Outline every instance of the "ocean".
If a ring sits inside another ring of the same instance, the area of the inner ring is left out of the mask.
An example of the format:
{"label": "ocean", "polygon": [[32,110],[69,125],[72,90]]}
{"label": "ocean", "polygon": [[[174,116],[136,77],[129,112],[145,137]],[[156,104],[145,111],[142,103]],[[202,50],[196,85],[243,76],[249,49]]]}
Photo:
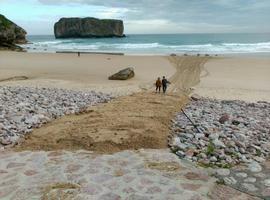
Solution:
{"label": "ocean", "polygon": [[270,33],[253,34],[242,34],[237,34],[164,34],[134,35],[128,35],[124,38],[105,38],[83,39],[55,39],[53,35],[38,35],[28,36],[29,44],[21,45],[30,52],[46,52],[69,51],[94,52],[110,52],[130,54],[160,54],[162,55],[174,53],[182,53],[195,54],[199,53],[216,54],[228,54],[251,53],[270,53]]}

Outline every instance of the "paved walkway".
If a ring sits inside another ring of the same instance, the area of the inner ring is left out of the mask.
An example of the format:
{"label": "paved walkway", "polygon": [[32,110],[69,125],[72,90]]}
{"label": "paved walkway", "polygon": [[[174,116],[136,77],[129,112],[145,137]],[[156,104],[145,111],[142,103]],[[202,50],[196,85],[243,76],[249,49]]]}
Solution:
{"label": "paved walkway", "polygon": [[142,150],[138,151],[125,151],[110,155],[96,155],[88,151],[83,151],[69,152],[65,151],[51,152],[33,152],[27,151],[18,153],[5,151],[0,152],[0,199],[22,200],[47,199],[74,199],[79,200],[83,199],[118,200],[137,200],[158,199],[162,200],[177,199],[203,200],[206,199],[222,199],[222,197],[230,195],[228,199],[255,199],[251,197],[239,192],[225,186],[220,186],[215,184],[216,179],[207,175],[206,170],[195,168],[194,165],[181,160],[167,150]]}

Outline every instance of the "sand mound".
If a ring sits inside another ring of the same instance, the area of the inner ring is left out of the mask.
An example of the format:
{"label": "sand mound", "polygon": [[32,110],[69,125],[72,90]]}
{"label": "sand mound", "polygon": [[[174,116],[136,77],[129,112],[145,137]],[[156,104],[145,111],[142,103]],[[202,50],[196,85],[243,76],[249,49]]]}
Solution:
{"label": "sand mound", "polygon": [[148,93],[139,93],[134,95],[118,98],[109,103],[100,105],[92,108],[84,113],[79,115],[72,115],[64,117],[36,130],[31,135],[27,136],[21,145],[16,148],[19,150],[46,150],[67,149],[71,150],[84,149],[90,150],[102,153],[111,153],[127,149],[150,148],[167,148],[167,137],[169,132],[168,128],[170,124],[170,120],[177,111],[186,103],[187,99],[176,95],[168,95]]}

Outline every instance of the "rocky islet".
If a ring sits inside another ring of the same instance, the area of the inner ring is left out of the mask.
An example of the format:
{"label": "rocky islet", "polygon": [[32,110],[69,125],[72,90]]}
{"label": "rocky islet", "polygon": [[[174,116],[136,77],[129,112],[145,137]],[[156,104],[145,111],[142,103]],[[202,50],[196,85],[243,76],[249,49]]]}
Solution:
{"label": "rocky islet", "polygon": [[100,19],[89,17],[85,17],[87,18],[62,18],[57,22],[55,23],[54,28],[55,37],[58,38],[93,38],[114,37],[125,37],[124,32],[124,24],[122,20],[110,19]]}

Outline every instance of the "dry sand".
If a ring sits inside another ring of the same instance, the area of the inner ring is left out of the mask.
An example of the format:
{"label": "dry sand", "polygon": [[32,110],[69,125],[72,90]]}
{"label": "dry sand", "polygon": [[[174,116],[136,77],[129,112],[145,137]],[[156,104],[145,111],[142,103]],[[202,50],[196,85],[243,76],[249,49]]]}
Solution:
{"label": "dry sand", "polygon": [[214,58],[208,61],[205,65],[201,75],[201,80],[200,84],[196,87],[196,91],[194,91],[200,95],[220,99],[226,99],[233,100],[235,99],[253,102],[258,101],[270,101],[270,57],[225,57],[223,58]]}
{"label": "dry sand", "polygon": [[[84,54],[79,57],[75,54],[26,53],[6,52],[0,51],[0,84],[37,86],[44,87],[54,87],[81,90],[93,89],[104,92],[118,94],[128,94],[132,92],[136,92],[150,83],[153,84],[156,78],[163,75],[170,76],[174,74],[175,70],[166,57],[158,56],[125,56],[103,55],[90,55]],[[134,79],[126,81],[109,81],[108,76],[126,67],[134,67],[136,75]]]}

